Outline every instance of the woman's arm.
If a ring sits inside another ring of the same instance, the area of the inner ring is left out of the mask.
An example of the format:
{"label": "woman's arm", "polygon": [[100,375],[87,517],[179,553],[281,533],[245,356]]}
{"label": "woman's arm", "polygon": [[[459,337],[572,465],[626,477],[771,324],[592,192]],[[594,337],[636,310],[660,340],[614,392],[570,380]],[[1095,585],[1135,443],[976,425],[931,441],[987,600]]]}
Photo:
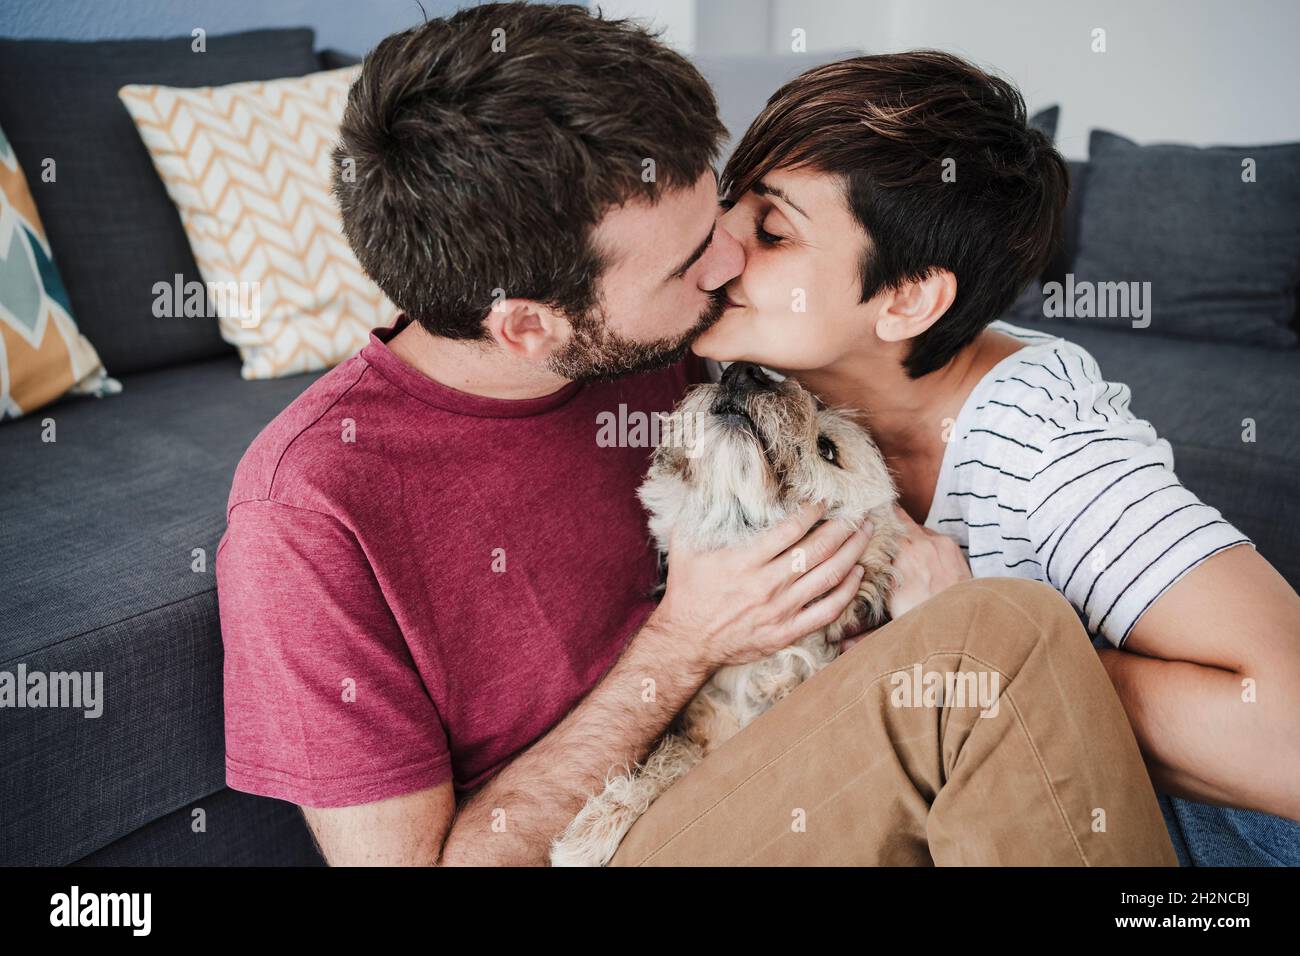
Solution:
{"label": "woman's arm", "polygon": [[1156,787],[1166,792],[1204,802],[1264,811],[1300,821],[1300,597],[1251,546],[1236,546],[1209,557],[1168,589],[1135,624],[1122,650],[1104,649],[1099,652],[1127,712]]}

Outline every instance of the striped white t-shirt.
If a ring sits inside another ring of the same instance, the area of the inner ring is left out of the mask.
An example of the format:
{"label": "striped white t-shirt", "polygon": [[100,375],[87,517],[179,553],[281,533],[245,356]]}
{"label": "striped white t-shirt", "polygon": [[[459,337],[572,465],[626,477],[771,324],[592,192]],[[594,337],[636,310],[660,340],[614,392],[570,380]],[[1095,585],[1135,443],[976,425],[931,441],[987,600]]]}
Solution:
{"label": "striped white t-shirt", "polygon": [[1148,423],[1129,412],[1130,392],[1126,385],[1106,381],[1091,354],[1064,339],[998,321],[989,328],[1029,343],[997,364],[974,388],[952,426],[926,527],[958,540],[976,577],[1011,576],[1047,581],[1069,600],[1096,641],[1099,634],[1119,648],[1139,618],[1167,588],[1207,557],[1249,539],[1184,487],[1174,474],[1172,448]]}

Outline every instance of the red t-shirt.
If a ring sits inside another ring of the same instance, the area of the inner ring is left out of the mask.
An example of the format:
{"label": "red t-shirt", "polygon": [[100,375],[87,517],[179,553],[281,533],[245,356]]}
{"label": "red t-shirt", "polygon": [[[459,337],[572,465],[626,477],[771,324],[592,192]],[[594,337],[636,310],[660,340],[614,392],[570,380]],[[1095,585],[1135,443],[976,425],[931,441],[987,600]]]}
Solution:
{"label": "red t-shirt", "polygon": [[227,781],[232,788],[320,808],[364,803],[452,781],[459,792],[472,790],[557,723],[604,674],[651,610],[658,569],[636,493],[652,451],[638,417],[671,409],[700,368],[695,362],[610,383],[569,385],[543,398],[515,401],[474,396],[437,383],[406,365],[384,345],[405,321],[392,327],[374,331],[365,349],[315,382],[255,438],[236,471],[216,567],[224,648]]}

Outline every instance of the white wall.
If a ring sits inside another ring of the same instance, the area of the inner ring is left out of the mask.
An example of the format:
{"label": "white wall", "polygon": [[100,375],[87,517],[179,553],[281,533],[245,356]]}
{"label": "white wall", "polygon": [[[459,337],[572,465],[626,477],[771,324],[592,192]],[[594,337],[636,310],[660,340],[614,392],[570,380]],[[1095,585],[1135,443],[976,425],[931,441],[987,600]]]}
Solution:
{"label": "white wall", "polygon": [[[697,7],[696,0],[588,0],[587,7],[593,10],[598,8],[607,19],[617,19],[632,18],[648,22],[652,27],[665,29],[660,39],[681,53],[693,53],[696,49],[696,29]],[[765,7],[769,0],[759,0]]]}
{"label": "white wall", "polygon": [[[1069,158],[1086,157],[1088,129],[1099,126],[1144,142],[1161,141],[1244,144],[1300,140],[1300,4],[1292,0],[998,0],[977,3],[967,0],[771,0],[772,49],[788,49],[790,29],[806,29],[809,50],[858,46],[868,52],[889,52],[924,47],[945,48],[1002,73],[1018,85],[1031,110],[1056,103],[1062,106],[1057,144]],[[1092,29],[1105,28],[1107,52],[1092,53]],[[706,49],[706,36],[696,39]]]}
{"label": "white wall", "polygon": [[700,0],[696,7],[697,37],[700,52],[719,55],[768,53],[771,18],[770,0]]}
{"label": "white wall", "polygon": [[[793,28],[805,30],[808,52],[858,48],[870,53],[929,47],[951,50],[1008,77],[1022,90],[1031,111],[1054,103],[1062,106],[1057,144],[1069,158],[1086,158],[1088,130],[1099,126],[1144,142],[1256,144],[1300,140],[1300,0],[621,0],[601,4],[605,9],[652,18],[669,26],[670,40],[686,53],[725,54],[789,52]],[[1092,53],[1092,29],[1106,29],[1107,52]]]}

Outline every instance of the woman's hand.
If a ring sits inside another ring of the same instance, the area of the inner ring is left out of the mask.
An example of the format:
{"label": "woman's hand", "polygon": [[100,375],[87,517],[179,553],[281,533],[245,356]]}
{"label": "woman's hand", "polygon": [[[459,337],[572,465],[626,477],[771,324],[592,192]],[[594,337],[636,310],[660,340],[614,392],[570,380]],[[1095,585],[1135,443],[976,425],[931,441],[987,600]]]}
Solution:
{"label": "woman's hand", "polygon": [[[973,577],[970,568],[956,541],[919,525],[897,504],[895,509],[904,531],[904,540],[893,565],[898,575],[898,584],[891,596],[889,607],[891,619],[896,619],[948,587]],[[842,649],[845,651],[872,631],[843,640]]]}

